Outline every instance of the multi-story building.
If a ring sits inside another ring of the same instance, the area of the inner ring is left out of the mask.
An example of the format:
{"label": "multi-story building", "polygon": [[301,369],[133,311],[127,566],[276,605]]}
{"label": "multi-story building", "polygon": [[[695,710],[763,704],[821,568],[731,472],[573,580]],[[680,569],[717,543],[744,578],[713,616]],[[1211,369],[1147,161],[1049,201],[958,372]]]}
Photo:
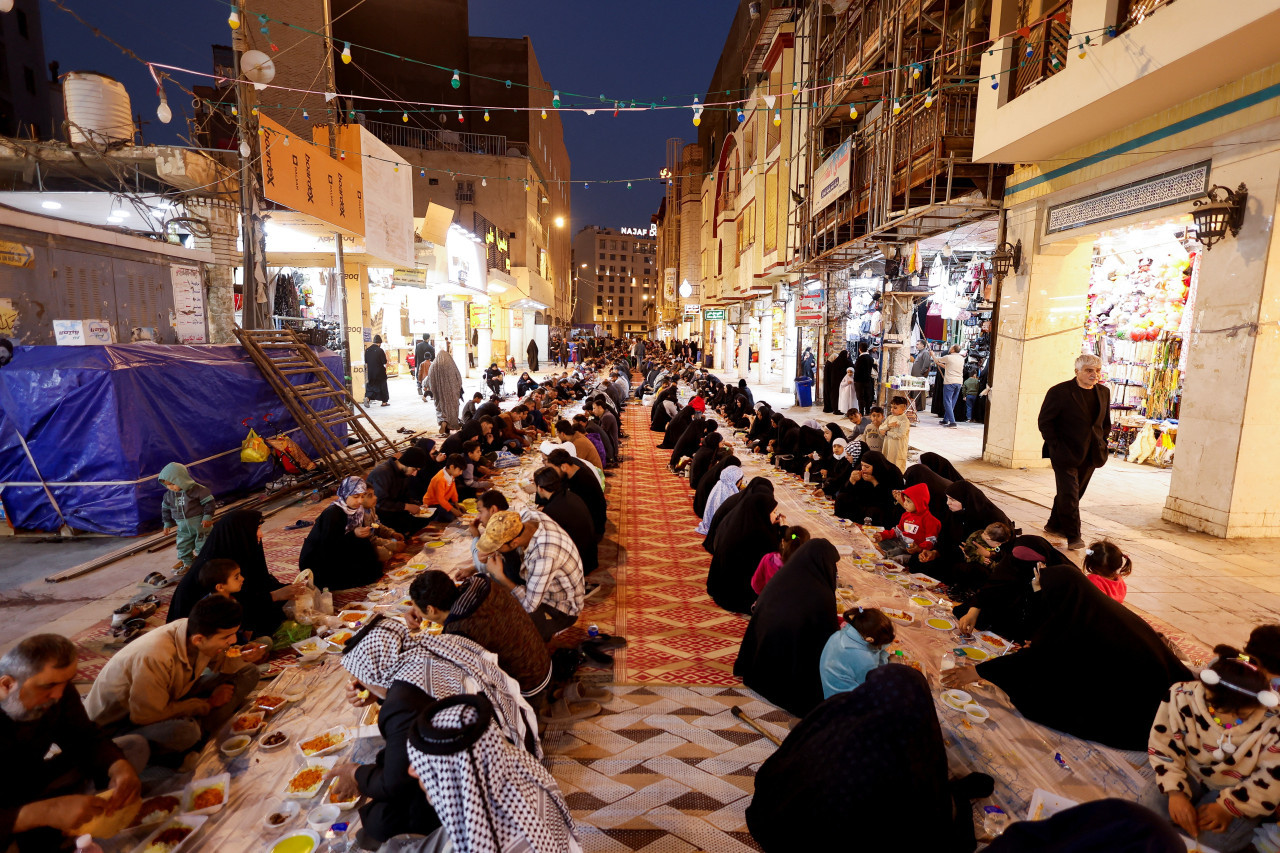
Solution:
{"label": "multi-story building", "polygon": [[39,0],[16,0],[11,11],[0,16],[0,136],[31,138],[48,140],[56,137],[55,116],[59,111],[53,110],[53,97],[56,87],[51,84],[46,68]]}
{"label": "multi-story building", "polygon": [[993,0],[990,50],[982,52],[981,84],[978,88],[974,155],[979,161],[1019,163],[1003,193],[1011,266],[1000,293],[985,459],[1013,467],[1045,465],[1036,417],[1047,386],[1071,378],[1072,362],[1082,349],[1100,355],[1113,406],[1113,449],[1173,465],[1163,518],[1219,536],[1280,536],[1280,502],[1273,480],[1277,454],[1271,422],[1280,402],[1280,344],[1274,307],[1280,294],[1277,188],[1280,178],[1280,70],[1274,45],[1280,33],[1280,0],[1249,0],[1224,6],[1214,0]]}
{"label": "multi-story building", "polygon": [[613,336],[654,335],[662,277],[657,264],[656,227],[612,227],[586,226],[574,236],[573,246],[581,296],[592,300],[594,323]]}

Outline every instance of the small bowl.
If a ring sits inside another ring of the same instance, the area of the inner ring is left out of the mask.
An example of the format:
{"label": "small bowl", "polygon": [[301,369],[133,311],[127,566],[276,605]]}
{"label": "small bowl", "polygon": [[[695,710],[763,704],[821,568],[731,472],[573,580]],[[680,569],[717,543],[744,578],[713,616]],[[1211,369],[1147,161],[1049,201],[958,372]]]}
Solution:
{"label": "small bowl", "polygon": [[968,693],[962,690],[956,689],[949,689],[942,694],[944,704],[953,709],[959,711],[963,711],[965,706],[972,703],[972,696]]}
{"label": "small bowl", "polygon": [[964,712],[967,718],[970,722],[979,724],[984,723],[990,716],[990,712],[984,707],[976,703],[969,703],[964,706]]}
{"label": "small bowl", "polygon": [[375,589],[370,591],[367,595],[367,599],[370,601],[375,602],[379,601],[386,597],[389,593],[388,591]]}
{"label": "small bowl", "polygon": [[[271,832],[281,830],[294,820],[301,811],[300,804],[296,801],[287,800],[283,801],[276,801],[268,811],[263,820],[263,827]],[[275,815],[283,815],[285,819],[277,823],[272,823],[271,818]]]}
{"label": "small bowl", "polygon": [[306,696],[306,689],[300,685],[296,685],[280,693],[289,703],[297,702]]}
{"label": "small bowl", "polygon": [[248,735],[241,734],[233,736],[224,740],[220,746],[220,750],[223,755],[229,758],[234,758],[244,753],[252,742],[252,738]]}
{"label": "small bowl", "polygon": [[339,806],[331,804],[325,804],[313,808],[307,815],[307,827],[317,831],[323,831],[328,829],[333,823],[337,822],[341,814],[341,810]]}

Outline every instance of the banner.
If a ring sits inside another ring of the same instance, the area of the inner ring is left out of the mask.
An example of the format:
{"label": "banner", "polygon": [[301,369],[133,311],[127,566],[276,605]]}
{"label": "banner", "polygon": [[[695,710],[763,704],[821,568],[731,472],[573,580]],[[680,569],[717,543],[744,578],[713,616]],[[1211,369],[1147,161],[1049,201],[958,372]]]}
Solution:
{"label": "banner", "polygon": [[814,294],[801,296],[796,311],[795,318],[797,325],[819,326],[824,324],[826,311],[825,294],[820,291]]}
{"label": "banner", "polygon": [[851,184],[851,170],[853,137],[851,136],[842,143],[814,172],[810,199],[812,213],[817,213],[831,204],[841,195],[849,191]]}
{"label": "banner", "polygon": [[285,128],[264,115],[260,115],[261,173],[264,195],[269,199],[290,209],[315,217],[350,233],[360,235],[365,234],[363,187],[360,171],[330,157],[327,150],[287,132]]}
{"label": "banner", "polygon": [[704,319],[708,321],[716,321],[725,319],[725,310],[721,308],[722,309],[707,309],[704,313]]}
{"label": "banner", "polygon": [[201,270],[197,265],[171,264],[171,280],[173,295],[174,311],[173,324],[179,344],[207,343],[205,308]]}

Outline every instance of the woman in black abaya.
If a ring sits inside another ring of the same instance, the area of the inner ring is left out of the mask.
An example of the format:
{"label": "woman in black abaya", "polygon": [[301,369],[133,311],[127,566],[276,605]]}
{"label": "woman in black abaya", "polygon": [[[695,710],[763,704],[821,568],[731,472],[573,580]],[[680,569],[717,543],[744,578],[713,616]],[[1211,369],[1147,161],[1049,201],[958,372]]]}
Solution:
{"label": "woman in black abaya", "polygon": [[772,498],[774,494],[773,483],[764,477],[755,477],[741,490],[725,499],[717,509],[712,518],[708,519],[707,533],[704,538],[703,547],[709,554],[714,554],[716,537],[720,524],[726,520],[731,514],[733,509],[749,495],[757,493],[764,494]]}
{"label": "woman in black abaya", "polygon": [[837,628],[835,590],[837,583],[836,566],[839,556],[835,546],[825,539],[813,539],[801,546],[772,578],[761,593],[741,644],[733,671],[746,685],[774,704],[802,718],[824,699],[819,672],[819,661],[827,640]]}
{"label": "woman in black abaya", "polygon": [[675,404],[677,393],[677,386],[673,383],[660,390],[651,402],[651,431],[658,432],[664,432],[672,417],[665,405],[666,401]]}
{"label": "woman in black abaya", "polygon": [[1033,586],[1039,566],[1067,566],[1078,572],[1068,558],[1041,536],[1020,536],[1001,546],[999,560],[991,570],[990,578],[969,601],[954,608],[953,614],[961,619],[961,627],[970,631],[976,629],[993,631],[1006,639],[1020,643],[1027,640],[1040,618],[1037,608],[1040,602]]}
{"label": "woman in black abaya", "polygon": [[846,350],[842,350],[835,358],[825,362],[823,373],[823,412],[828,413],[838,412],[838,400],[840,383],[845,377],[848,369],[854,366]]}
{"label": "woman in black abaya", "polygon": [[726,454],[713,463],[706,473],[702,475],[697,484],[694,499],[693,510],[698,517],[702,518],[709,495],[717,482],[723,469],[731,465],[740,466],[741,462],[737,457],[731,454]]}
{"label": "woman in black abaya", "polygon": [[906,488],[901,472],[879,451],[867,451],[862,454],[858,466],[851,475],[847,487],[836,495],[834,503],[834,514],[838,517],[852,520],[860,524],[868,517],[874,526],[889,527],[896,524],[903,510],[895,501],[892,491]]}
{"label": "woman in black abaya", "polygon": [[806,466],[814,461],[813,457],[816,453],[819,457],[831,451],[829,441],[825,439],[821,428],[816,425],[816,421],[811,421],[795,430],[795,445],[789,445],[789,451],[786,455],[790,457],[779,461],[779,467],[791,474],[802,475]]}
{"label": "woman in black abaya", "polygon": [[747,435],[747,441],[755,452],[765,452],[769,441],[776,436],[776,428],[774,422],[774,414],[769,404],[761,402],[758,406]]}
{"label": "woman in black abaya", "polygon": [[702,477],[713,465],[715,456],[721,445],[722,437],[718,432],[712,431],[703,436],[701,446],[693,454],[687,469],[687,482],[690,488],[696,489]]}
{"label": "woman in black abaya", "polygon": [[780,465],[788,457],[793,455],[798,444],[800,427],[796,422],[779,413],[775,413],[774,418],[775,435],[772,451],[775,463]]}
{"label": "woman in black abaya", "polygon": [[724,519],[712,531],[714,547],[707,577],[707,592],[719,607],[732,612],[749,614],[757,596],[751,586],[751,579],[761,558],[766,554],[777,550],[781,535],[776,501],[772,494],[751,490],[725,515],[724,504],[717,513],[717,519],[724,515]]}
{"label": "woman in black abaya", "polygon": [[944,479],[953,482],[960,481],[965,479],[949,460],[938,454],[931,452],[925,452],[920,455],[919,463]]}
{"label": "woman in black abaya", "polygon": [[666,426],[663,440],[657,447],[672,450],[694,418],[696,411],[692,405],[685,405],[671,420]]}
{"label": "woman in black abaya", "polygon": [[[1020,713],[1029,719],[1074,736],[1124,750],[1146,749],[1153,719],[1172,684],[1195,678],[1144,620],[1092,584],[1073,564],[1049,565],[1039,571],[1038,618],[1025,648],[970,668],[962,667],[943,677],[948,686],[961,686],[979,678],[992,682],[1005,691]],[[1107,714],[1097,714],[1085,704],[1063,700],[1062,686],[1087,683],[1090,694],[1106,698]]]}
{"label": "woman in black abaya", "polygon": [[669,460],[669,466],[674,468],[682,458],[692,456],[700,447],[703,437],[717,430],[717,423],[713,420],[701,417],[693,419],[678,440],[672,450]]}

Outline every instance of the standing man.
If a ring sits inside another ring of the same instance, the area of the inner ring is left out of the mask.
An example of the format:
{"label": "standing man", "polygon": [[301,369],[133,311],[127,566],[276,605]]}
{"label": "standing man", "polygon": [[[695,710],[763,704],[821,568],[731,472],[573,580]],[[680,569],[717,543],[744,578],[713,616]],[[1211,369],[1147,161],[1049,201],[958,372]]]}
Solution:
{"label": "standing man", "polygon": [[813,353],[811,347],[806,347],[803,352],[801,360],[802,375],[810,379],[814,379],[816,371],[816,361]]}
{"label": "standing man", "polygon": [[539,366],[538,361],[539,349],[536,340],[531,339],[526,349],[528,361],[528,365],[531,372],[537,371]]}
{"label": "standing man", "polygon": [[875,359],[868,353],[869,345],[867,341],[860,341],[858,345],[859,354],[854,363],[854,382],[857,401],[861,414],[866,415],[870,413],[871,409],[876,403],[875,385],[873,375],[876,366]]}
{"label": "standing man", "polygon": [[1096,355],[1082,354],[1075,360],[1075,378],[1052,386],[1046,394],[1038,419],[1039,429],[1044,439],[1042,457],[1050,459],[1054,471],[1057,491],[1050,516],[1044,527],[1046,533],[1067,539],[1069,548],[1076,551],[1084,547],[1079,516],[1079,504],[1095,469],[1104,465],[1107,458],[1107,439],[1111,426],[1109,412],[1110,390],[1101,384],[1101,361]]}
{"label": "standing man", "polygon": [[920,391],[912,391],[910,395],[914,400],[918,411],[924,412],[928,396],[927,381],[933,362],[932,353],[925,339],[921,338],[916,343],[916,352],[913,357],[910,369],[910,374],[913,378],[926,378],[926,390]]}
{"label": "standing man", "polygon": [[961,353],[958,345],[953,345],[947,355],[942,357],[938,361],[939,366],[943,371],[943,426],[953,428],[957,426],[954,415],[954,409],[959,399],[963,383],[963,374],[966,357]]}
{"label": "standing man", "polygon": [[381,346],[382,342],[380,335],[375,335],[372,344],[365,350],[366,380],[366,390],[365,401],[366,405],[373,401],[380,401],[384,407],[389,405],[389,399],[387,365],[388,361],[387,357]]}

